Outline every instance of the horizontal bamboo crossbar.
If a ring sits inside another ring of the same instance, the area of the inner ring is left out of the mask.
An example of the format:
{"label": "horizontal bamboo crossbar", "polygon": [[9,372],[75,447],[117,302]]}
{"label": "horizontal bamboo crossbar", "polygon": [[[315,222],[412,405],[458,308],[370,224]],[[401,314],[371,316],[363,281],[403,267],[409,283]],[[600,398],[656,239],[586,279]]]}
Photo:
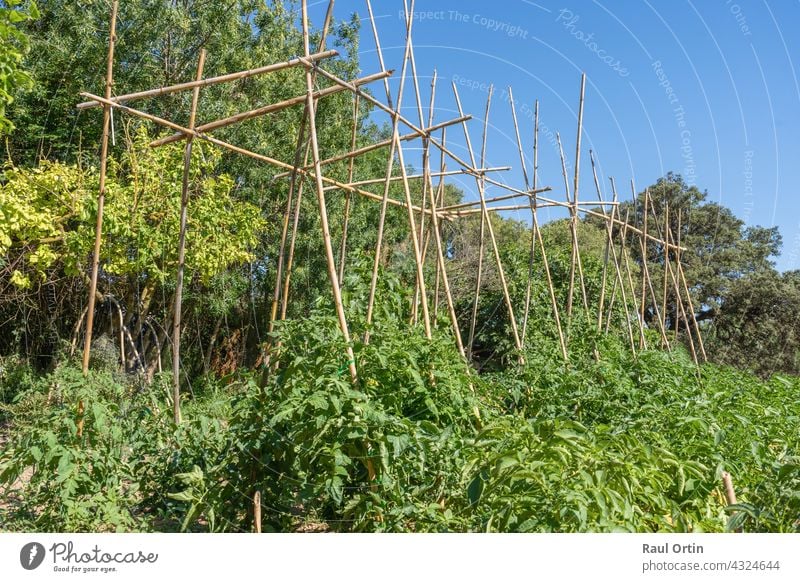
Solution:
{"label": "horizontal bamboo crossbar", "polygon": [[[194,81],[118,96],[111,99],[114,103],[123,103],[135,100],[156,97],[189,90],[199,87],[204,87],[227,82],[244,79],[297,66],[303,64],[299,58],[294,58],[287,61],[253,69],[227,74],[198,81]],[[340,53],[335,50],[329,50],[310,55],[307,60],[316,61],[336,56]],[[81,110],[99,107],[98,103],[94,101],[87,101],[77,105],[77,109]]]}
{"label": "horizontal bamboo crossbar", "polygon": [[[293,169],[292,165],[274,158],[245,149],[203,133],[196,129],[192,130],[154,115],[114,102],[87,92],[81,92],[82,97],[94,100],[104,105],[108,105],[119,110],[182,133],[182,134],[206,141],[228,150],[269,164],[284,169]],[[339,188],[374,200],[381,201],[382,197],[367,191],[342,183],[328,177],[322,176],[323,182],[333,185]],[[424,209],[412,204],[411,210],[418,213],[432,214],[431,209]],[[388,203],[395,206],[406,208],[406,203],[389,198]],[[298,174],[309,176],[310,172],[298,168]]]}
{"label": "horizontal bamboo crossbar", "polygon": [[[312,68],[320,75],[325,77],[335,83],[350,90],[354,94],[371,103],[376,107],[387,113],[405,125],[420,137],[427,138],[430,143],[466,170],[467,173],[477,177],[481,176],[475,173],[473,166],[464,160],[441,143],[431,135],[429,131],[421,128],[409,120],[398,111],[393,109],[382,103],[369,94],[323,69],[315,63],[308,62],[304,62],[305,65]],[[301,61],[305,60],[300,58]]]}
{"label": "horizontal bamboo crossbar", "polygon": [[[533,196],[537,194],[547,192],[552,190],[551,186],[530,191],[527,193],[517,193],[486,199],[486,203],[499,202],[509,200],[523,196]],[[480,200],[475,200],[441,208],[439,212],[445,212],[453,210],[458,210],[463,208],[467,208],[481,204]]]}
{"label": "horizontal bamboo crossbar", "polygon": [[[392,145],[392,139],[388,139],[372,144],[320,161],[321,167],[329,164],[354,158],[369,152]],[[453,119],[434,125],[427,129],[428,133],[471,120],[473,115],[467,115]],[[397,138],[401,141],[408,141],[425,137],[414,133],[402,135]],[[285,172],[275,175],[274,180],[286,178],[291,176],[291,172]],[[310,171],[313,167],[304,168]]]}
{"label": "horizontal bamboo crossbar", "polygon": [[[293,98],[245,112],[226,118],[214,121],[197,127],[199,132],[208,132],[282,110],[306,102],[307,95],[300,95]],[[386,78],[392,75],[393,71],[385,71],[358,79],[352,82],[356,87]],[[149,145],[153,147],[158,147],[185,139],[185,134],[178,133],[156,140]],[[314,100],[330,95],[346,91],[346,87],[332,86],[318,91],[313,94]]]}
{"label": "horizontal bamboo crossbar", "polygon": [[[404,178],[408,180],[417,179],[422,179],[426,177],[441,177],[459,175],[464,175],[469,172],[463,169],[455,170],[441,172],[434,172],[427,174],[421,174],[409,175]],[[357,186],[373,184],[381,184],[386,182],[387,178],[376,178],[372,179],[359,181],[348,183],[352,186]],[[506,171],[510,170],[510,167],[499,167],[495,168],[478,169],[477,171],[483,173],[489,172]],[[391,182],[403,180],[403,176],[392,176],[387,180]],[[331,186],[326,189],[331,189]]]}

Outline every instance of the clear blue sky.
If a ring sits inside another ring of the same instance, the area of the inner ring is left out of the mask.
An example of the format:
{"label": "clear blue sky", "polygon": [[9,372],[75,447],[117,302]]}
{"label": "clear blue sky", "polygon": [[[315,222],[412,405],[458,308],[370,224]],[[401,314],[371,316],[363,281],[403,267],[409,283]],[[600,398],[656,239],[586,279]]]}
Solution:
{"label": "clear blue sky", "polygon": [[[527,155],[532,155],[533,101],[540,101],[540,184],[554,187],[553,198],[565,196],[558,152],[544,131],[559,131],[570,165],[574,159],[580,72],[587,74],[582,161],[581,198],[596,198],[588,160],[588,149],[594,149],[604,190],[611,175],[616,178],[621,195],[630,196],[629,180],[634,179],[639,191],[670,170],[679,173],[751,225],[779,226],[784,241],[783,252],[777,263],[780,270],[800,268],[800,135],[800,42],[795,31],[800,19],[800,0],[769,2],[762,0],[653,0],[627,1],[567,0],[563,2],[516,0],[495,1],[416,0],[413,34],[417,66],[426,109],[433,69],[439,72],[435,123],[458,116],[450,84],[456,80],[465,110],[476,118],[469,123],[474,147],[479,148],[488,84],[496,86],[489,131],[487,166],[515,166],[502,179],[521,188],[523,184],[509,106],[503,92],[512,85]],[[404,46],[404,25],[402,0],[372,0],[387,67],[397,71],[390,84],[396,96]],[[361,62],[365,74],[379,69],[364,0],[337,0],[337,19],[356,12],[362,17]],[[403,96],[403,113],[414,121],[418,116],[411,82]],[[313,22],[320,24],[327,6],[327,0],[309,2]],[[461,129],[448,133],[453,149],[467,157]],[[474,198],[474,179],[453,179]],[[374,94],[384,96],[382,85],[375,84]]]}

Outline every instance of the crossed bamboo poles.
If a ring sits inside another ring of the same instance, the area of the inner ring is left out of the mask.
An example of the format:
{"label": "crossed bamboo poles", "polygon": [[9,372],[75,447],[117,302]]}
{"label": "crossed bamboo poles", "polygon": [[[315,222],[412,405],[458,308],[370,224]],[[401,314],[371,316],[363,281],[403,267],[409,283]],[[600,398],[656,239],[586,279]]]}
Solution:
{"label": "crossed bamboo poles", "polygon": [[[348,226],[354,195],[380,203],[364,339],[368,343],[377,293],[388,206],[405,208],[414,257],[416,282],[410,324],[417,324],[421,317],[425,334],[430,340],[443,293],[455,342],[466,363],[472,360],[482,281],[486,233],[489,240],[514,341],[521,363],[530,319],[536,260],[540,260],[547,284],[549,301],[563,359],[569,361],[569,337],[576,286],[587,318],[591,314],[578,235],[579,215],[599,218],[605,223],[606,237],[602,279],[597,310],[597,332],[609,331],[618,299],[632,352],[647,348],[645,314],[649,296],[664,348],[670,348],[666,327],[666,302],[670,282],[696,363],[706,357],[681,261],[680,229],[673,235],[668,214],[661,223],[646,191],[641,229],[630,224],[630,216],[620,217],[616,187],[612,179],[613,200],[605,201],[597,176],[593,152],[589,152],[598,201],[579,201],[581,140],[586,77],[581,79],[574,173],[571,190],[561,140],[557,133],[566,198],[563,202],[543,195],[553,189],[538,184],[539,103],[535,107],[532,171],[529,175],[512,91],[508,93],[525,188],[516,188],[490,176],[511,167],[487,167],[487,140],[492,93],[487,97],[479,164],[466,123],[473,118],[464,113],[455,82],[452,86],[459,117],[434,124],[437,75],[433,74],[427,117],[424,111],[414,55],[412,35],[414,0],[405,1],[405,45],[396,98],[392,95],[388,80],[395,72],[387,70],[370,0],[366,2],[381,71],[347,82],[323,68],[324,61],[339,54],[325,48],[335,0],[330,0],[317,52],[311,52],[307,0],[302,1],[303,55],[279,63],[204,79],[205,50],[200,52],[195,81],[112,97],[117,0],[113,3],[104,97],[81,92],[87,100],[76,107],[80,109],[103,108],[104,117],[95,244],[93,252],[83,360],[84,373],[88,372],[102,233],[110,113],[115,109],[172,130],[174,134],[152,141],[153,148],[185,140],[176,295],[173,306],[173,397],[175,423],[180,422],[180,340],[185,244],[193,141],[198,139],[281,170],[274,179],[289,179],[268,329],[278,320],[286,317],[303,192],[307,183],[313,185],[319,211],[327,269],[339,326],[346,345],[347,368],[354,383],[359,378],[340,286],[345,273]],[[200,125],[195,123],[202,88],[299,67],[305,71],[305,94]],[[441,235],[442,221],[452,221],[480,214],[479,256],[468,341],[464,343],[447,270],[446,248]],[[304,107],[292,164],[213,137],[212,132],[300,105]],[[515,309],[490,213],[527,209],[531,214],[530,248],[524,305]],[[537,213],[541,208],[564,207],[569,213],[571,251],[566,313],[561,313]],[[323,159],[319,148],[317,126],[317,106],[321,98],[345,92],[353,96],[353,123],[349,151]],[[129,106],[131,102],[192,90],[192,99],[188,127]],[[357,147],[360,107],[367,103],[391,118],[391,139]],[[479,199],[448,206],[444,203],[444,177],[458,175],[473,176]],[[388,147],[385,175],[363,180],[354,180],[354,164],[359,157]],[[344,224],[337,254],[331,234],[327,204],[328,193],[345,194]],[[664,268],[661,308],[647,265],[649,247],[654,244],[663,248]],[[417,140],[422,141],[422,173],[409,175],[405,161],[404,144]],[[447,146],[447,129],[460,124],[463,129],[469,160],[462,159]],[[419,122],[414,123],[400,112],[408,78],[412,81]],[[432,239],[435,252],[435,288],[432,313],[424,269]],[[635,289],[628,246],[637,243],[642,257],[641,289]],[[348,163],[347,180],[343,182],[327,177],[323,169],[338,162]],[[386,104],[361,88],[380,80],[384,85]],[[421,181],[421,204],[414,204],[411,183]],[[390,197],[392,183],[402,183],[403,200]],[[507,194],[486,198],[487,186],[503,189]],[[658,237],[649,230],[648,215],[652,208]],[[433,149],[439,152],[439,170],[432,171]],[[383,185],[382,196],[365,189],[369,185]],[[318,79],[328,80],[330,86],[317,90]],[[612,288],[608,301],[607,287],[610,279]],[[524,201],[498,206],[499,202]],[[447,170],[450,161],[458,168]]]}

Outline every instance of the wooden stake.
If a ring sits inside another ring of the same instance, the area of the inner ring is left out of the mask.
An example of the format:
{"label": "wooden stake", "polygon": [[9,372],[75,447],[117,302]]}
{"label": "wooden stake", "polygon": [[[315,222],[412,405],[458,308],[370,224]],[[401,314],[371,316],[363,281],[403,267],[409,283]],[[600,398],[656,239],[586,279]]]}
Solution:
{"label": "wooden stake", "polygon": [[[180,390],[180,362],[182,302],[185,262],[185,251],[191,163],[193,137],[188,135],[185,147],[182,183],[179,238],[178,251],[178,267],[174,307],[172,348],[173,362],[173,418],[176,425],[181,423]],[[194,88],[188,125],[188,129],[194,129],[199,98],[200,86]],[[201,49],[197,67],[196,81],[200,81],[202,78],[206,55],[205,49]]]}
{"label": "wooden stake", "polygon": [[262,533],[262,516],[261,499],[261,495],[260,491],[256,491],[254,495],[254,500],[253,504],[254,510],[254,523],[255,533],[259,534]]}
{"label": "wooden stake", "polygon": [[[105,199],[106,175],[108,151],[109,130],[111,110],[110,106],[104,106],[103,129],[101,148],[99,186],[95,235],[88,304],[82,368],[84,376],[88,375],[91,347],[99,267],[99,258],[101,247],[104,203]],[[113,84],[113,74],[114,52],[116,40],[116,30],[118,7],[118,0],[114,0],[112,7],[105,87],[105,98],[110,100]],[[81,409],[79,416],[79,437],[82,430],[83,422]],[[83,408],[82,400],[79,404],[79,409]]]}

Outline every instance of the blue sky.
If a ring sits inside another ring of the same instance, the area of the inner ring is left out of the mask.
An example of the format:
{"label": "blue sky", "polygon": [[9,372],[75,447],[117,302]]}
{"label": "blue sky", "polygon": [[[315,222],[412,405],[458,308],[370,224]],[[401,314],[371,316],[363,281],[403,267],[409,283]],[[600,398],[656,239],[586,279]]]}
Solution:
{"label": "blue sky", "polygon": [[[501,178],[509,184],[524,186],[506,91],[512,85],[527,156],[532,156],[534,99],[540,101],[540,184],[554,187],[553,198],[565,197],[558,150],[545,133],[559,131],[569,163],[574,161],[580,75],[587,74],[580,192],[583,199],[596,197],[588,160],[588,149],[594,150],[605,191],[609,176],[615,176],[621,196],[629,196],[631,178],[639,191],[669,171],[676,171],[751,225],[779,226],[785,244],[777,265],[782,270],[800,268],[800,199],[795,188],[800,181],[800,43],[791,26],[800,22],[800,0],[769,2],[762,0],[643,0],[634,2],[585,0],[545,1],[511,0],[495,1],[416,0],[413,36],[423,103],[427,109],[432,71],[438,71],[435,123],[458,116],[450,85],[455,80],[466,112],[475,116],[469,127],[474,147],[479,148],[488,86],[495,85],[488,140],[487,166],[514,166]],[[372,0],[387,67],[397,69],[390,84],[396,97],[404,46],[403,2],[399,0]],[[365,0],[337,0],[335,11],[339,19],[356,12],[362,17],[361,62],[365,74],[379,70]],[[414,121],[418,118],[413,86],[409,80],[403,99],[403,113]],[[454,150],[467,158],[461,129],[447,133]],[[319,25],[327,7],[327,1],[309,2],[312,19]],[[474,180],[461,178],[452,180],[475,198]],[[383,97],[382,86],[375,84],[373,93]],[[413,152],[407,156],[412,164],[417,160]]]}

